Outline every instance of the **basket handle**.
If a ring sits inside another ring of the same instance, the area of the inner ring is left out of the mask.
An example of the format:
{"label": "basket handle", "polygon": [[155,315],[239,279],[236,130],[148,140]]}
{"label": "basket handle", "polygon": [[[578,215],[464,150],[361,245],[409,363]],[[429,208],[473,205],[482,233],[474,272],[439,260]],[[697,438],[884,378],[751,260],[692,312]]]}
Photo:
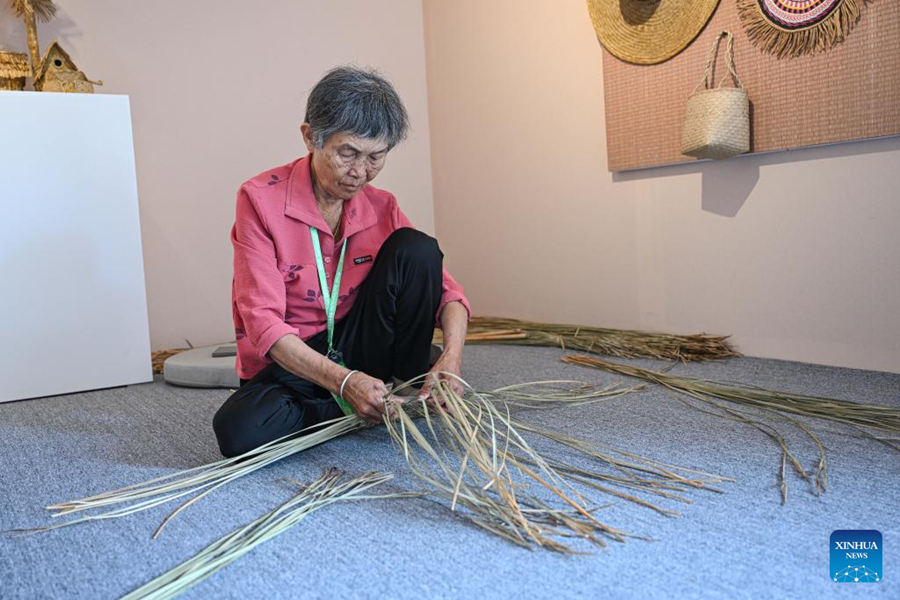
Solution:
{"label": "basket handle", "polygon": [[[694,89],[695,92],[702,87],[705,89],[712,89],[714,84],[713,77],[713,71],[721,38],[727,38],[727,43],[725,53],[726,65],[736,88],[743,88],[742,84],[736,72],[734,63],[733,40],[733,35],[728,31],[722,31],[715,39],[708,55],[706,67],[703,78]],[[717,87],[721,88],[725,78],[721,78]]]}

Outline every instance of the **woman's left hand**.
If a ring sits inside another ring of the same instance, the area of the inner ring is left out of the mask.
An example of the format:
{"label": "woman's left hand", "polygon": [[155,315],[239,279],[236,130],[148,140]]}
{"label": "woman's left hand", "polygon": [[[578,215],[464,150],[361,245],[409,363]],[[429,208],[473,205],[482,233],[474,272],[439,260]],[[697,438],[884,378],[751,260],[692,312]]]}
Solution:
{"label": "woman's left hand", "polygon": [[453,301],[446,304],[440,314],[440,320],[443,333],[443,352],[430,370],[425,382],[418,396],[419,399],[431,399],[431,392],[436,379],[447,382],[453,391],[460,395],[464,394],[464,387],[458,378],[461,374],[462,356],[466,333],[468,318],[468,311],[460,301]]}
{"label": "woman's left hand", "polygon": [[461,376],[461,365],[462,361],[461,352],[453,352],[445,349],[433,366],[430,370],[424,384],[417,397],[418,399],[435,400],[431,395],[432,388],[437,380],[444,381],[458,394],[462,395],[464,392],[463,384],[456,378]]}

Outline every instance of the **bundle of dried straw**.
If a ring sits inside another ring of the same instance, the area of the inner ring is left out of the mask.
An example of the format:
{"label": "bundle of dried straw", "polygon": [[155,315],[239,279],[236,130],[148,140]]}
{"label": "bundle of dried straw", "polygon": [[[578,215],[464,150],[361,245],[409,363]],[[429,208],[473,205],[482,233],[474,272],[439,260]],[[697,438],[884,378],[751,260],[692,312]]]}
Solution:
{"label": "bundle of dried straw", "polygon": [[189,349],[190,348],[174,348],[172,349],[167,349],[155,351],[151,353],[151,360],[152,370],[154,374],[164,374],[164,362],[170,357],[176,355]]}
{"label": "bundle of dried straw", "polygon": [[[532,322],[505,318],[483,317],[472,317],[466,339],[466,343],[480,343],[547,346],[629,358],[651,358],[684,361],[696,361],[716,359],[739,355],[727,341],[727,336],[717,336],[704,334],[684,335],[572,325]],[[435,340],[440,342],[441,338],[439,332]]]}

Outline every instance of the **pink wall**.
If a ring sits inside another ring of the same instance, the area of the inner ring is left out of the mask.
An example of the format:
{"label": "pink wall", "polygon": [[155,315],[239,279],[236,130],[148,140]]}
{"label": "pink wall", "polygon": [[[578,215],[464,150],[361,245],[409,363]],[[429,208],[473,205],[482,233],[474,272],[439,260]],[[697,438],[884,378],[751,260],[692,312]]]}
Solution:
{"label": "pink wall", "polygon": [[[422,12],[420,0],[361,1],[269,0],[262,2],[227,0],[190,0],[127,1],[67,0],[59,3],[58,17],[39,29],[42,49],[57,37],[89,77],[105,81],[98,93],[127,94],[131,97],[152,347],[156,349],[184,345],[185,337],[197,346],[233,339],[230,308],[231,250],[228,235],[233,218],[235,192],[242,181],[261,171],[305,153],[298,134],[308,90],[328,67],[350,62],[378,68],[395,83],[410,112],[412,131],[410,139],[393,151],[375,184],[393,191],[417,226],[433,232],[429,142]],[[0,46],[25,51],[24,25],[12,16],[6,1],[0,3]]]}
{"label": "pink wall", "polygon": [[584,0],[495,0],[491,2],[424,0],[435,219],[450,268],[467,289],[476,312],[541,320],[672,331],[729,333],[745,354],[900,372],[900,234],[900,137],[615,175],[606,170],[601,49],[593,33]]}

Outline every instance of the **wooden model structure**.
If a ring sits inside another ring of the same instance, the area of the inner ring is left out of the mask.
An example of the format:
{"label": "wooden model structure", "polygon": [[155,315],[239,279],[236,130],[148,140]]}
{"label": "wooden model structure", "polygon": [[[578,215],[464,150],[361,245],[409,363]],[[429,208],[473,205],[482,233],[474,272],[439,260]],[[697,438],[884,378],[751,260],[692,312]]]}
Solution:
{"label": "wooden model structure", "polygon": [[101,81],[91,81],[79,70],[70,57],[57,42],[53,42],[47,49],[36,69],[34,75],[34,88],[38,91],[94,93],[93,84],[102,85]]}
{"label": "wooden model structure", "polygon": [[[27,55],[0,52],[0,89],[19,90],[24,89],[25,79],[28,75],[34,75],[34,90],[41,91],[94,93],[93,85],[102,85],[102,81],[90,81],[76,66],[67,52],[55,41],[40,59],[36,22],[36,17],[46,22],[55,14],[57,9],[52,0],[10,0],[13,10],[25,20],[28,37],[28,46],[32,67],[28,69]],[[17,75],[21,70],[24,57],[24,75]]]}
{"label": "wooden model structure", "polygon": [[4,52],[0,52],[0,90],[24,90],[26,77],[32,74],[28,61],[28,56],[23,53]]}

